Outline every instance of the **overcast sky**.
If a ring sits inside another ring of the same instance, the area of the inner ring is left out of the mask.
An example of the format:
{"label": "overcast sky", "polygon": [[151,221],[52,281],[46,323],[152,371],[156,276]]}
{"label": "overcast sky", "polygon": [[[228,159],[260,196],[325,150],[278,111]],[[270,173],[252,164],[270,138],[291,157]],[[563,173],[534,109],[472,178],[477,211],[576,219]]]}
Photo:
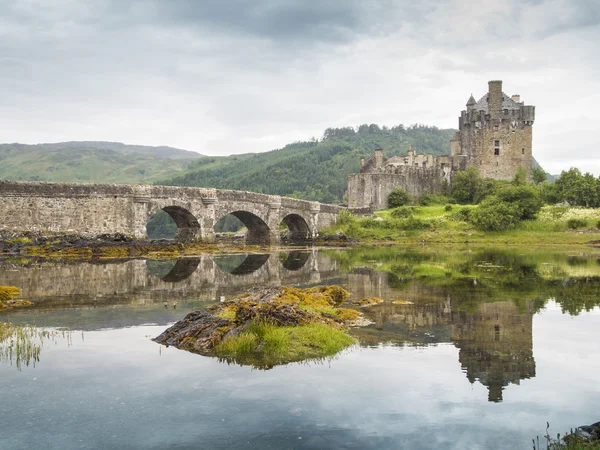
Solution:
{"label": "overcast sky", "polygon": [[389,125],[421,123],[443,128],[457,127],[458,117],[471,93],[478,99],[487,92],[487,81],[502,78],[507,95],[519,93],[526,104],[536,105],[533,154],[552,174],[571,166],[600,175],[600,43],[600,0],[107,0],[0,0],[0,142],[40,143],[73,140],[106,140],[149,145],[169,145],[212,155],[267,151],[291,142],[321,136],[325,128],[373,123]]}

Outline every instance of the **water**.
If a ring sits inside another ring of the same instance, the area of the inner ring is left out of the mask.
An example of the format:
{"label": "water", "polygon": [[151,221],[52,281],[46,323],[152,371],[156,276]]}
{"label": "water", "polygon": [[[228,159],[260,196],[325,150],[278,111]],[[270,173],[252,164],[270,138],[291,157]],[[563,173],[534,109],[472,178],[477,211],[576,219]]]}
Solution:
{"label": "water", "polygon": [[[0,449],[89,449],[308,448],[507,449],[531,448],[531,438],[545,433],[546,420],[551,423],[551,434],[598,421],[600,354],[597,343],[600,336],[600,254],[592,249],[573,251],[478,249],[379,248],[340,251],[328,250],[257,255],[206,256],[177,262],[134,261],[109,263],[74,263],[43,261],[0,261],[0,284],[22,287],[22,296],[35,302],[34,308],[0,314],[0,320],[49,328],[69,328],[70,333],[45,340],[38,361],[19,368],[5,359],[0,362]],[[328,361],[286,365],[264,371],[223,363],[215,359],[160,346],[149,340],[188,312],[216,303],[222,295],[233,295],[254,286],[289,284],[304,286],[335,283],[343,285],[357,297],[380,296],[385,303],[364,310],[373,325],[351,331],[361,343]]]}

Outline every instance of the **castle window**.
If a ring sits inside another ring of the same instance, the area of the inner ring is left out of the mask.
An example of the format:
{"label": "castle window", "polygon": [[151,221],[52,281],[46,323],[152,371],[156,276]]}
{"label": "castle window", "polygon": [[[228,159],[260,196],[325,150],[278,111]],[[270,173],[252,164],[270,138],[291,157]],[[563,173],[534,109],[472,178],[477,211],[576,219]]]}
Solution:
{"label": "castle window", "polygon": [[525,149],[523,147],[522,149],[522,155],[526,154],[525,153]]}
{"label": "castle window", "polygon": [[495,140],[494,143],[494,155],[498,156],[500,153],[500,142],[499,140]]}

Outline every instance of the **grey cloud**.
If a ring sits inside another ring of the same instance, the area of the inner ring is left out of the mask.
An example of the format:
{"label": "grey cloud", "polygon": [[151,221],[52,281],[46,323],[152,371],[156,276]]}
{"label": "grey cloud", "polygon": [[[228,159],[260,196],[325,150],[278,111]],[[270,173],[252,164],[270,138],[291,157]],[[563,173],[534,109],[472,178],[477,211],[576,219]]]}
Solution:
{"label": "grey cloud", "polygon": [[[475,8],[472,0],[264,0],[260,1],[174,0],[0,0],[0,114],[5,118],[0,125],[0,142],[104,139],[150,144],[167,144],[209,153],[224,153],[269,150],[295,140],[321,135],[325,127],[377,122],[389,125],[420,122],[443,127],[456,125],[456,118],[470,93],[482,95],[489,79],[504,78],[506,90],[520,91],[526,101],[539,106],[535,153],[543,160],[544,150],[550,155],[563,143],[581,146],[580,154],[592,161],[597,144],[588,136],[583,140],[580,121],[568,120],[571,109],[593,121],[600,119],[594,109],[578,103],[571,87],[580,86],[579,96],[598,91],[600,60],[594,46],[599,34],[598,21],[600,6],[596,0],[515,0],[495,1],[481,0]],[[552,128],[556,93],[560,93],[561,123],[573,123],[573,135],[557,137],[555,145],[543,136],[545,129]]]}

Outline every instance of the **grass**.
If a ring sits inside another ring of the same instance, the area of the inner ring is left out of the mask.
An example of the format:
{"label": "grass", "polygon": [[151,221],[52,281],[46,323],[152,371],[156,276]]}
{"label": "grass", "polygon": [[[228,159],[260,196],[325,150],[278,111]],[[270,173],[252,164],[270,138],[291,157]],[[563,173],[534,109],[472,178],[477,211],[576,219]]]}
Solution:
{"label": "grass", "polygon": [[549,423],[542,443],[540,443],[540,438],[533,439],[533,450],[600,450],[600,440],[597,439],[593,440],[587,440],[576,434],[572,430],[566,433],[561,437],[560,432],[555,439],[550,436],[548,431]]}
{"label": "grass", "polygon": [[278,365],[298,361],[331,357],[351,345],[356,341],[343,331],[324,324],[316,323],[292,327],[279,327],[266,323],[253,323],[246,332],[241,333],[240,335],[227,338],[215,348],[215,354],[219,357],[235,361],[242,364],[251,363],[257,367],[268,368]]}
{"label": "grass", "polygon": [[573,219],[585,220],[589,224],[597,224],[600,219],[600,209],[588,208],[570,208],[551,206],[544,206],[535,220],[521,222],[515,229],[499,232],[488,232],[480,231],[461,217],[461,210],[468,211],[479,207],[475,205],[453,205],[453,209],[447,212],[444,205],[405,207],[412,212],[407,218],[393,218],[394,209],[375,212],[374,217],[345,217],[339,224],[322,231],[333,234],[341,231],[348,236],[365,243],[373,243],[377,241],[387,241],[391,243],[463,244],[526,245],[577,245],[600,239],[600,230],[592,226],[573,230],[569,228],[569,223],[573,223]]}
{"label": "grass", "polygon": [[26,366],[35,365],[39,360],[44,341],[55,338],[59,336],[66,337],[70,342],[70,331],[65,331],[40,329],[27,325],[23,326],[0,322],[0,362],[7,362],[12,365],[13,363],[20,371],[24,365]]}

